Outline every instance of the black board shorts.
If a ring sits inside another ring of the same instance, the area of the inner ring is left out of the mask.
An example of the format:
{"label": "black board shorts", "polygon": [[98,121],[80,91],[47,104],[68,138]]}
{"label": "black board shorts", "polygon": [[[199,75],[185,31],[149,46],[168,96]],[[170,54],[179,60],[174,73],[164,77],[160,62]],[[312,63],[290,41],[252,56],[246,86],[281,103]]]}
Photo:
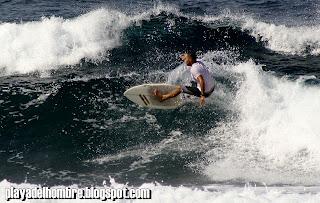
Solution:
{"label": "black board shorts", "polygon": [[[182,86],[182,92],[184,93],[198,97],[201,97],[201,91],[195,86]],[[209,97],[212,93],[214,91],[214,87],[208,92],[204,93],[205,98],[206,97]]]}

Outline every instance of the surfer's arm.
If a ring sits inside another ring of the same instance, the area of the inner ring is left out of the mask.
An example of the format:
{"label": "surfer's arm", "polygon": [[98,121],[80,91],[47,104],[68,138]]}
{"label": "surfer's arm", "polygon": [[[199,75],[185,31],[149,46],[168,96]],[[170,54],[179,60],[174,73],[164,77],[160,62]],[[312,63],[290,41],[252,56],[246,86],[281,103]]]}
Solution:
{"label": "surfer's arm", "polygon": [[199,75],[197,78],[198,83],[200,84],[200,89],[202,97],[205,93],[205,83],[204,79],[202,75]]}
{"label": "surfer's arm", "polygon": [[200,85],[201,96],[200,99],[200,104],[201,106],[204,105],[205,101],[205,95],[204,97],[205,91],[205,81],[202,75],[199,75],[197,78],[197,80]]}

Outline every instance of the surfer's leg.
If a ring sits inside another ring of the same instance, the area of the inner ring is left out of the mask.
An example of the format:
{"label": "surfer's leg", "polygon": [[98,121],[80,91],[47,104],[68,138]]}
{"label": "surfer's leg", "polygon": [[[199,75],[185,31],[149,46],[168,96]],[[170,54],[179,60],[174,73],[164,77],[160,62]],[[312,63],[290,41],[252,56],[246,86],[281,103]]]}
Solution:
{"label": "surfer's leg", "polygon": [[200,91],[197,87],[191,86],[182,86],[182,92],[186,94],[192,95],[198,97],[202,96],[201,95],[201,92]]}
{"label": "surfer's leg", "polygon": [[165,94],[161,94],[159,90],[157,89],[154,90],[154,94],[157,98],[158,96],[159,101],[164,101],[171,98],[178,96],[182,91],[181,86],[177,86],[176,89],[169,93]]}

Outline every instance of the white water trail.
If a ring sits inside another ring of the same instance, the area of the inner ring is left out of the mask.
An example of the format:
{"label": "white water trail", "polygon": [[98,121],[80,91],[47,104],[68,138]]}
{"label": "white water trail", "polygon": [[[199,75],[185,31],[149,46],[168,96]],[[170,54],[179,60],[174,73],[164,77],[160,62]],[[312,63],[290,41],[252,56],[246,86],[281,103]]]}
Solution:
{"label": "white water trail", "polygon": [[320,87],[315,87],[305,86],[302,79],[295,81],[289,81],[284,78],[278,78],[268,73],[262,71],[261,66],[252,61],[248,61],[234,66],[233,73],[239,76],[238,80],[239,86],[233,101],[233,107],[239,116],[235,119],[230,121],[211,131],[208,135],[209,140],[221,139],[223,143],[219,143],[217,148],[209,150],[206,155],[207,160],[210,164],[204,167],[204,173],[209,176],[212,180],[219,181],[237,180],[257,182],[271,184],[302,184],[307,185],[320,184],[319,180],[320,176],[320,126],[318,122],[320,118]]}

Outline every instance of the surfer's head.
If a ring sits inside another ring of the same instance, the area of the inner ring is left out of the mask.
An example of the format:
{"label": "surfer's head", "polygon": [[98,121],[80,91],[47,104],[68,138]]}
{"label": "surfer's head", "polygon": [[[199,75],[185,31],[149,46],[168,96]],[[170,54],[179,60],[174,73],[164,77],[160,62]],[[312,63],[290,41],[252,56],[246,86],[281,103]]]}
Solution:
{"label": "surfer's head", "polygon": [[184,52],[186,53],[182,54],[180,58],[185,62],[187,66],[192,66],[192,64],[196,62],[197,58],[196,54],[193,52]]}

